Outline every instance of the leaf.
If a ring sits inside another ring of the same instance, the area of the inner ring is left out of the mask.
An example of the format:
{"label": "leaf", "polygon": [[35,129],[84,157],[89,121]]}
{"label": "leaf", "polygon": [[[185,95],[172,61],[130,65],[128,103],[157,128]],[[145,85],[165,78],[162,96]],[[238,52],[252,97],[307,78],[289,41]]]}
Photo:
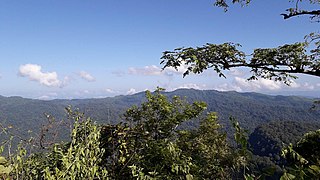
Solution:
{"label": "leaf", "polygon": [[7,163],[7,161],[4,157],[0,156],[0,165],[3,165]]}
{"label": "leaf", "polygon": [[191,174],[187,174],[186,176],[186,180],[193,180],[194,179],[192,175]]}
{"label": "leaf", "polygon": [[12,170],[12,168],[10,167],[6,167],[2,165],[0,165],[0,175],[3,174],[9,174]]}
{"label": "leaf", "polygon": [[318,174],[320,174],[320,167],[316,165],[311,165],[309,168],[316,172]]}
{"label": "leaf", "polygon": [[296,177],[292,174],[286,172],[281,176],[280,180],[291,180],[295,178]]}

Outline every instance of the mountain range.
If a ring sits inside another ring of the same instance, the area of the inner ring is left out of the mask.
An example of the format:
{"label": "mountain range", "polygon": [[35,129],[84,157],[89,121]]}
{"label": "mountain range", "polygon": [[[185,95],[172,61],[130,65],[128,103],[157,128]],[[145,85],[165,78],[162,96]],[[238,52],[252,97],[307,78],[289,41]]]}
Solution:
{"label": "mountain range", "polygon": [[[256,93],[239,93],[234,91],[226,92],[222,92],[211,90],[180,89],[170,92],[163,92],[169,97],[176,95],[181,97],[185,97],[188,102],[203,101],[207,103],[208,107],[208,111],[213,111],[217,112],[221,123],[229,130],[229,117],[232,116],[236,118],[244,128],[252,131],[259,125],[272,121],[288,121],[311,122],[319,122],[320,112],[309,110],[312,106],[314,99],[294,96],[273,96]],[[121,121],[121,116],[127,108],[133,105],[137,105],[146,100],[144,91],[133,95],[120,96],[94,99],[78,99],[68,100],[64,99],[54,100],[42,100],[28,99],[20,97],[6,97],[0,96],[0,121],[3,125],[17,128],[23,130],[32,130],[39,129],[47,120],[44,114],[49,114],[58,119],[66,118],[65,107],[70,106],[77,108],[98,123],[116,123]],[[196,126],[198,122],[189,122],[186,126]]]}

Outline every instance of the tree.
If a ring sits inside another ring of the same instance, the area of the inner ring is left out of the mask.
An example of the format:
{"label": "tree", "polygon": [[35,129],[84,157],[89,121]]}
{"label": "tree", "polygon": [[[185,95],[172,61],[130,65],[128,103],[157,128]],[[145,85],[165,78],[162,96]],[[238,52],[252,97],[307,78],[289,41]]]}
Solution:
{"label": "tree", "polygon": [[[198,74],[203,72],[208,69],[212,69],[217,72],[220,77],[225,77],[224,71],[232,68],[241,67],[248,67],[251,71],[253,75],[247,79],[252,80],[261,78],[284,82],[289,86],[292,80],[297,78],[296,73],[311,75],[316,77],[320,77],[320,34],[312,32],[305,36],[305,41],[292,44],[287,44],[279,46],[275,48],[255,48],[252,54],[245,54],[243,51],[239,50],[240,44],[229,43],[217,44],[207,44],[201,47],[177,48],[172,51],[167,51],[163,52],[161,64],[163,64],[163,69],[170,67],[177,69],[180,66],[186,66],[187,70],[184,72],[183,76],[193,73]],[[287,147],[282,153],[287,159],[291,156],[294,161],[290,170],[284,173],[281,179],[307,178],[318,179],[320,172],[318,155],[319,153],[319,130],[304,137],[297,145],[296,150],[291,146]],[[300,3],[305,1],[316,6],[320,4],[320,0],[292,0],[291,2],[295,4],[295,7],[286,9],[287,13],[280,14],[286,19],[298,16],[306,15],[310,16],[311,20],[318,22],[320,21],[320,10],[307,10],[299,8]],[[226,0],[215,0],[214,6],[223,7],[226,12],[230,3],[234,4],[238,3],[244,6],[249,5],[252,0],[233,0],[229,2]],[[307,145],[312,145],[312,148],[306,148]],[[307,154],[302,153],[307,150]],[[314,102],[319,104],[319,101]],[[303,154],[302,157],[299,153]],[[307,161],[305,158],[309,158]]]}
{"label": "tree", "polygon": [[[258,77],[277,81],[281,81],[289,85],[292,81],[298,77],[293,74],[300,73],[320,77],[320,35],[317,33],[311,33],[305,37],[305,42],[299,42],[292,44],[287,44],[274,48],[260,48],[254,49],[253,53],[248,55],[239,50],[240,44],[229,43],[217,44],[207,44],[201,47],[178,48],[172,51],[167,51],[163,52],[161,64],[163,64],[163,69],[170,67],[177,68],[180,66],[187,66],[187,70],[184,72],[183,76],[193,73],[198,74],[208,69],[212,69],[217,72],[220,77],[225,77],[223,70],[230,70],[230,68],[243,67],[251,68],[252,76],[247,79],[252,80],[259,78]],[[288,13],[283,15],[285,19],[286,19],[296,16],[309,15],[312,20],[319,21],[320,15],[320,10],[314,10],[310,11],[299,8],[299,3],[304,0],[296,0],[294,8],[287,9]],[[230,4],[225,0],[216,0],[214,6],[223,7],[226,12]],[[242,5],[248,5],[251,0],[232,0],[232,4],[239,3]],[[315,6],[320,4],[320,0],[311,0],[307,2],[315,5]],[[314,49],[308,50],[311,43]]]}
{"label": "tree", "polygon": [[[146,101],[139,106],[134,106],[127,110],[123,117],[123,122],[113,125],[99,125],[78,111],[73,111],[70,107],[66,108],[68,119],[74,121],[70,135],[70,142],[50,144],[44,149],[35,153],[28,151],[31,144],[20,144],[16,153],[9,153],[8,159],[2,155],[3,147],[0,147],[0,178],[9,179],[188,179],[230,179],[238,175],[240,168],[246,165],[247,159],[246,150],[233,147],[227,139],[226,133],[222,132],[215,113],[209,113],[205,114],[206,104],[202,102],[189,103],[184,99],[176,96],[170,99],[161,93],[161,88],[153,93],[146,91]],[[178,128],[181,123],[197,118],[200,122],[200,129],[182,130]],[[236,134],[235,138],[243,148],[247,146],[243,129],[239,127],[239,124],[235,123]]]}
{"label": "tree", "polygon": [[310,132],[305,134],[296,145],[293,146],[292,144],[282,150],[282,156],[286,158],[288,162],[286,169],[286,171],[283,176],[283,179],[319,179],[320,175],[320,148],[319,144],[320,138],[320,128],[319,130]]}
{"label": "tree", "polygon": [[[226,134],[220,131],[221,126],[217,123],[217,117],[215,113],[208,113],[206,117],[203,117],[203,112],[206,108],[206,104],[199,102],[189,104],[185,100],[175,96],[170,100],[164,95],[160,93],[162,89],[158,89],[155,93],[146,92],[147,101],[138,106],[134,106],[126,111],[123,124],[103,126],[102,135],[102,146],[105,150],[104,163],[111,179],[206,179],[229,179],[235,174],[237,174],[240,167],[246,163],[246,158],[244,153],[236,148],[232,148],[227,139]],[[195,118],[199,119],[201,123],[199,129],[187,130],[182,130],[178,128],[182,123]],[[241,131],[238,126],[238,139],[243,138]]]}
{"label": "tree", "polygon": [[[293,2],[295,6],[295,7],[288,8],[286,11],[289,13],[285,13],[281,14],[285,20],[286,19],[296,16],[307,15],[309,15],[311,19],[319,19],[320,17],[320,10],[305,10],[300,8],[299,5],[302,1],[306,1],[304,0],[290,0],[290,2]],[[230,2],[229,2],[226,0],[215,0],[217,1],[213,4],[216,6],[224,8],[225,11],[227,11],[229,7]],[[252,1],[250,0],[232,0],[231,3],[236,4],[234,3],[238,3],[242,5],[242,6],[247,5]],[[320,1],[318,0],[310,0],[308,1],[312,4],[318,4]]]}

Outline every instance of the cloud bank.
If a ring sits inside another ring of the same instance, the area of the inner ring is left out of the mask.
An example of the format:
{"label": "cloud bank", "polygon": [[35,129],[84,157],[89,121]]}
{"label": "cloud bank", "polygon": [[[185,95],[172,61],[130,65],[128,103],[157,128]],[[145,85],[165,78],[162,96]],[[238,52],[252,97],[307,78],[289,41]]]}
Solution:
{"label": "cloud bank", "polygon": [[307,82],[302,83],[298,83],[294,81],[291,82],[290,86],[288,86],[281,82],[277,81],[260,78],[257,80],[248,81],[247,79],[239,77],[234,77],[234,79],[232,83],[226,83],[218,85],[213,89],[215,89],[221,91],[233,91],[233,90],[241,92],[248,91],[257,91],[261,92],[266,91],[278,91],[291,89],[308,90],[314,90],[316,85],[311,84]]}

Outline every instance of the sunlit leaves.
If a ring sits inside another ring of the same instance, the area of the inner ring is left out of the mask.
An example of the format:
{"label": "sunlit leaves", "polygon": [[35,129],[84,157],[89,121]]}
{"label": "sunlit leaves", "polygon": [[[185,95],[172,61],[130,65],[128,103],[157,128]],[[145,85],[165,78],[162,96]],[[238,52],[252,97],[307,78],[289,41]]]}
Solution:
{"label": "sunlit leaves", "polygon": [[304,43],[287,44],[276,48],[258,48],[250,55],[246,57],[245,53],[239,50],[240,45],[229,43],[222,44],[207,44],[202,47],[191,48],[180,48],[172,52],[168,51],[163,53],[161,64],[164,64],[163,68],[167,68],[172,67],[177,69],[180,66],[187,66],[187,69],[183,76],[185,76],[191,73],[199,74],[208,69],[212,69],[221,77],[225,77],[224,70],[229,70],[230,68],[245,67],[251,69],[252,75],[248,80],[254,80],[258,78],[263,78],[277,81],[281,81],[288,84],[292,83],[292,79],[298,78],[293,74],[300,73],[312,75],[320,77],[319,60],[313,55],[308,55],[306,52],[306,44]]}

